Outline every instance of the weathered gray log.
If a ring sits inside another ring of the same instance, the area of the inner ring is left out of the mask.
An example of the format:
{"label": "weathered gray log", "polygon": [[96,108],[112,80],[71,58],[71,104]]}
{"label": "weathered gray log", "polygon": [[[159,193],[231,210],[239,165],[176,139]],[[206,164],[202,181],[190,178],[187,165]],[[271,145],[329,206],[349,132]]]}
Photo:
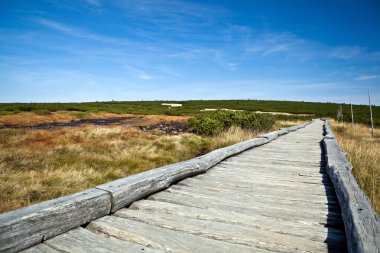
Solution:
{"label": "weathered gray log", "polygon": [[107,192],[96,189],[90,189],[75,194],[44,202],[40,204],[30,206],[0,215],[0,252],[16,252],[42,242],[42,241],[70,230],[95,219],[109,214],[111,206],[110,197]]}
{"label": "weathered gray log", "polygon": [[325,121],[324,126],[325,138],[330,139],[336,139],[336,138],[328,122],[329,121]]}
{"label": "weathered gray log", "polygon": [[289,131],[287,132],[292,132],[297,130],[299,128],[296,126],[293,126],[285,128]]}
{"label": "weathered gray log", "polygon": [[270,141],[277,139],[279,135],[277,131],[273,131],[275,132],[272,132],[258,136],[258,137],[263,138],[267,138],[269,142]]}
{"label": "weathered gray log", "polygon": [[171,165],[166,166],[153,170],[145,172],[98,186],[96,188],[109,192],[112,197],[112,213],[124,207],[129,205],[135,201],[145,197],[155,192],[168,188],[171,184],[192,176],[205,172],[210,168],[224,159],[242,152],[250,148],[251,148],[268,143],[268,139],[264,138],[256,138],[224,148],[219,149],[202,156],[186,161]]}
{"label": "weathered gray log", "polygon": [[286,128],[282,128],[282,129],[276,131],[278,135],[279,136],[284,135],[288,133],[288,130]]}
{"label": "weathered gray log", "polygon": [[341,207],[343,221],[344,221],[348,247],[349,252],[358,253],[380,252],[380,222],[379,218],[373,209],[367,197],[362,191],[350,171],[351,165],[342,153],[329,125],[325,122],[325,132],[327,135],[323,141],[324,147],[326,151],[327,165],[326,170],[332,181]]}
{"label": "weathered gray log", "polygon": [[344,154],[340,149],[339,145],[336,140],[335,138],[327,137],[329,138],[324,138],[324,146],[326,150],[326,155],[327,163],[333,165],[337,165],[339,164],[346,168],[347,170],[351,171],[352,169],[352,164],[346,159]]}

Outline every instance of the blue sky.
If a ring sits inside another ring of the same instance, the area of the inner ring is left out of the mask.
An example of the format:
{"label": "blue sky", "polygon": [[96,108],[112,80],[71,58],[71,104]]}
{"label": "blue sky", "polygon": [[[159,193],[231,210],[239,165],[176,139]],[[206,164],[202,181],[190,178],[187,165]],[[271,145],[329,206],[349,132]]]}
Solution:
{"label": "blue sky", "polygon": [[380,1],[376,0],[253,0],[239,1],[119,0],[17,0],[1,0],[0,8],[0,102],[25,102],[135,100],[237,99],[267,99],[280,100],[349,102],[350,97],[356,104],[367,103],[367,89],[371,90],[374,103],[380,105]]}

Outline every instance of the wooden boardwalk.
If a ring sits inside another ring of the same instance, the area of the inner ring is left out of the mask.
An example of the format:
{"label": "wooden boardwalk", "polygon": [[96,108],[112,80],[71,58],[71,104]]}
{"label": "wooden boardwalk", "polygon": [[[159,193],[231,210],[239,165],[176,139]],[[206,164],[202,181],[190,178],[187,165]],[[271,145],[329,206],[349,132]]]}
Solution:
{"label": "wooden boardwalk", "polygon": [[267,144],[249,150],[221,162],[204,174],[185,179],[167,189],[135,202],[128,208],[121,209],[112,215],[102,217],[84,226],[57,236],[24,251],[27,252],[202,252],[346,252],[346,239],[338,201],[333,187],[325,171],[321,146],[323,121],[317,120],[304,128],[281,137]]}

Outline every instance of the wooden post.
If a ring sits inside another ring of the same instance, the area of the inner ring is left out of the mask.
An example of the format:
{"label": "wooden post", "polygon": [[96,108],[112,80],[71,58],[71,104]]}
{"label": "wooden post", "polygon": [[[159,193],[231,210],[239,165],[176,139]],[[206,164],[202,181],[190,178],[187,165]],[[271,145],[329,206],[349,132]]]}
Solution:
{"label": "wooden post", "polygon": [[372,134],[372,138],[374,138],[374,133],[373,118],[371,105],[370,94],[370,90],[368,90],[369,105],[370,111],[371,124]]}
{"label": "wooden post", "polygon": [[352,101],[350,97],[351,112],[352,124],[352,128],[354,125],[354,121],[353,112]]}

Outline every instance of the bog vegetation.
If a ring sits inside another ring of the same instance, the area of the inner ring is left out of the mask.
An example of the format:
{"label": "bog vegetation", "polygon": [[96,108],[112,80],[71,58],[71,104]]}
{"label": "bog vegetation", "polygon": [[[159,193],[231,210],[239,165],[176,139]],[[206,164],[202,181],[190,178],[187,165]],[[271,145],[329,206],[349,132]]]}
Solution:
{"label": "bog vegetation", "polygon": [[346,153],[348,160],[352,163],[353,167],[352,171],[360,187],[370,199],[375,210],[380,214],[380,128],[375,129],[375,138],[371,138],[371,132],[368,126],[361,124],[356,124],[353,126],[347,123],[332,121],[332,127],[341,147]]}
{"label": "bog vegetation", "polygon": [[[189,159],[203,154],[212,150],[230,145],[256,136],[259,132],[250,130],[246,130],[233,126],[212,136],[204,136],[191,133],[184,133],[176,135],[167,135],[159,131],[144,132],[134,127],[129,127],[112,125],[108,126],[97,126],[89,125],[80,127],[45,130],[13,129],[0,129],[0,213],[43,201],[77,192],[103,183],[165,165]],[[276,127],[282,127],[283,123],[279,123]]]}
{"label": "bog vegetation", "polygon": [[[350,108],[349,104],[305,102],[281,101],[245,100],[195,100],[193,101],[149,101],[119,102],[115,101],[105,102],[71,103],[0,103],[0,115],[11,114],[28,111],[35,112],[42,115],[61,110],[74,112],[80,114],[99,112],[107,112],[121,114],[129,113],[134,114],[180,115],[186,115],[191,116],[204,113],[201,110],[208,108],[217,109],[229,108],[228,109],[252,111],[292,113],[297,115],[277,115],[277,119],[285,120],[299,118],[297,119],[305,120],[313,118],[324,117],[336,118],[338,111],[342,105],[343,120],[347,122],[351,121]],[[367,105],[353,105],[355,122],[369,124],[369,113]],[[380,106],[373,106],[374,122],[375,126],[380,127]],[[160,105],[163,103],[179,103],[183,106],[173,108]]]}
{"label": "bog vegetation", "polygon": [[262,131],[270,129],[274,125],[275,121],[274,116],[267,114],[261,114],[249,112],[244,112],[220,111],[211,113],[199,115],[189,119],[189,124],[195,133],[202,135],[214,135],[221,132],[226,130],[233,126],[239,127],[243,129],[258,131]]}

